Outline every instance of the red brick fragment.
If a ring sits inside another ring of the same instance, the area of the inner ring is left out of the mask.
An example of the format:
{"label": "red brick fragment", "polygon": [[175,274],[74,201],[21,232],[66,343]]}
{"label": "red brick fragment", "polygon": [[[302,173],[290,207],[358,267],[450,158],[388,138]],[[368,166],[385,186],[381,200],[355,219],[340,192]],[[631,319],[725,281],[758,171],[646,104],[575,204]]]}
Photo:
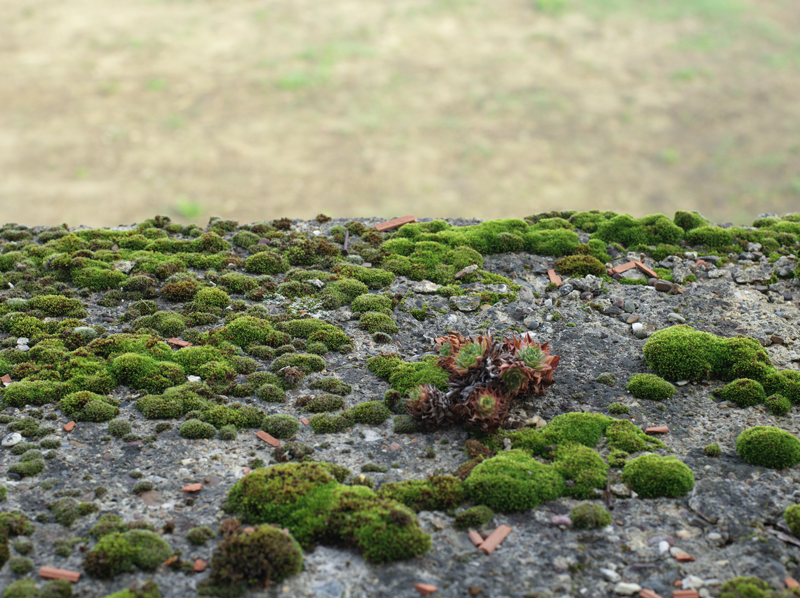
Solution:
{"label": "red brick fragment", "polygon": [[652,590],[647,588],[643,588],[639,593],[639,597],[642,598],[662,598],[661,596],[656,593]]}
{"label": "red brick fragment", "polygon": [[10,385],[13,381],[10,375],[6,374],[1,377],[0,376],[0,381],[6,386]]}
{"label": "red brick fragment", "polygon": [[195,484],[190,484],[183,487],[182,491],[187,493],[196,492],[202,489],[202,484],[200,483],[193,483]]}
{"label": "red brick fragment", "polygon": [[635,260],[635,266],[649,278],[659,278],[659,275],[653,270],[641,262]]}
{"label": "red brick fragment", "polygon": [[800,587],[800,582],[799,582],[792,577],[788,577],[786,578],[785,578],[784,582],[787,588],[792,589]]}
{"label": "red brick fragment", "polygon": [[251,468],[249,467],[243,467],[242,470],[243,473],[246,474],[247,474],[251,472]]}
{"label": "red brick fragment", "polygon": [[179,338],[170,338],[167,342],[172,345],[173,345],[184,348],[185,347],[189,347],[193,346],[193,344],[187,341],[183,340]]}
{"label": "red brick fragment", "polygon": [[427,596],[434,592],[439,588],[431,584],[427,584],[415,583],[414,587],[418,592],[424,596]]}
{"label": "red brick fragment", "polygon": [[552,269],[548,269],[547,272],[549,278],[551,282],[556,284],[556,286],[560,287],[563,283],[561,277]]}
{"label": "red brick fragment", "polygon": [[276,447],[281,447],[281,442],[269,434],[263,431],[256,432],[256,436],[271,446]]}
{"label": "red brick fragment", "polygon": [[632,261],[617,266],[612,268],[611,271],[616,274],[620,274],[631,269],[636,268],[636,262]]}
{"label": "red brick fragment", "polygon": [[169,566],[176,562],[177,562],[178,558],[175,554],[166,559],[162,564],[162,566]]}
{"label": "red brick fragment", "polygon": [[413,216],[409,215],[408,216],[400,217],[389,220],[378,224],[374,227],[377,231],[382,232],[396,228],[408,223],[413,223],[417,219]]}
{"label": "red brick fragment", "polygon": [[681,588],[682,588],[682,580],[678,579],[673,583],[674,587]]}
{"label": "red brick fragment", "polygon": [[242,531],[245,533],[251,533],[255,531],[255,528],[251,526],[246,526],[248,527],[244,527]]}
{"label": "red brick fragment", "polygon": [[76,424],[74,421],[69,422],[63,426],[63,430],[67,432],[71,431],[75,428]]}
{"label": "red brick fragment", "polygon": [[674,556],[675,560],[679,562],[693,562],[696,560],[693,556],[686,554],[678,554]]}
{"label": "red brick fragment", "polygon": [[207,568],[208,564],[207,562],[203,560],[198,558],[199,559],[195,559],[193,568],[195,572],[203,572]]}
{"label": "red brick fragment", "polygon": [[499,546],[510,533],[513,528],[505,525],[500,525],[486,538],[479,548],[482,551],[489,556]]}
{"label": "red brick fragment", "polygon": [[43,566],[39,571],[39,576],[46,579],[63,579],[75,583],[80,579],[82,573],[73,571]]}
{"label": "red brick fragment", "polygon": [[303,425],[309,425],[310,422],[309,419],[305,418],[301,418],[300,420]]}
{"label": "red brick fragment", "polygon": [[468,535],[470,540],[476,547],[480,547],[480,545],[484,543],[484,538],[477,532],[473,530],[469,530]]}
{"label": "red brick fragment", "polygon": [[670,432],[668,426],[656,426],[652,427],[646,428],[645,433],[648,434],[666,434]]}
{"label": "red brick fragment", "polygon": [[607,269],[607,272],[608,276],[612,277],[615,273],[613,270],[614,269]]}
{"label": "red brick fragment", "polygon": [[699,598],[699,594],[697,590],[677,590],[673,592],[673,598]]}

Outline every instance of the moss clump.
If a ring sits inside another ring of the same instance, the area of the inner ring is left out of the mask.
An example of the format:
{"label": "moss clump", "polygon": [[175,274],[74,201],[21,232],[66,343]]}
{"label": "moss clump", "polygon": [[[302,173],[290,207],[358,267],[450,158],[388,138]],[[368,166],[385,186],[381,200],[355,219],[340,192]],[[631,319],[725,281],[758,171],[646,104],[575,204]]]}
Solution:
{"label": "moss clump", "polygon": [[203,391],[206,385],[196,384],[188,384],[167,389],[162,395],[146,395],[135,402],[135,408],[143,414],[148,419],[171,418],[178,418],[191,411],[201,410],[207,408],[207,401],[198,395],[193,389]]}
{"label": "moss clump", "polygon": [[509,433],[512,445],[516,449],[524,449],[536,455],[541,455],[545,453],[548,447],[568,443],[577,443],[591,448],[597,445],[608,427],[614,420],[607,416],[600,414],[574,412],[560,415],[556,417],[543,428],[539,430],[527,428]]}
{"label": "moss clump", "polygon": [[218,288],[203,288],[198,291],[194,298],[195,304],[201,307],[209,307],[224,308],[230,305],[230,298],[226,292]]}
{"label": "moss clump", "polygon": [[720,445],[716,441],[704,447],[703,451],[706,456],[713,457],[717,457],[721,456],[722,452]]}
{"label": "moss clump", "polygon": [[659,401],[667,399],[674,395],[675,391],[675,387],[671,384],[662,378],[653,374],[635,374],[631,376],[626,388],[634,397],[639,398]]}
{"label": "moss clump", "polygon": [[169,545],[157,534],[151,531],[143,530],[131,530],[120,533],[111,533],[101,537],[96,546],[84,556],[83,567],[87,574],[93,577],[101,579],[108,579],[120,573],[137,569],[146,570],[153,570],[166,560],[170,555],[172,551]]}
{"label": "moss clump", "polygon": [[494,516],[494,511],[484,505],[478,505],[456,514],[454,524],[457,529],[475,529],[487,524],[491,521]]}
{"label": "moss clump", "polygon": [[346,415],[356,423],[360,423],[374,426],[379,425],[391,417],[391,413],[382,401],[368,401],[352,407],[346,411]]}
{"label": "moss clump", "polygon": [[466,480],[466,486],[472,499],[497,511],[508,512],[523,511],[537,506],[543,502],[556,499],[564,493],[565,488],[564,481],[553,466],[540,463],[520,450],[510,450],[479,463]]}
{"label": "moss clump", "polygon": [[303,564],[303,555],[301,547],[290,535],[271,525],[260,525],[250,532],[239,532],[231,534],[215,549],[211,562],[211,574],[209,580],[201,584],[198,591],[202,595],[224,595],[217,590],[223,587],[225,596],[237,596],[245,593],[249,587],[257,585],[263,587],[270,582],[278,582],[285,578],[301,572]]}
{"label": "moss clump", "polygon": [[606,268],[603,262],[590,255],[579,255],[566,256],[556,261],[555,265],[555,269],[564,275],[576,277],[582,277],[591,274],[598,277],[606,274]]}
{"label": "moss clump", "polygon": [[770,585],[760,578],[754,577],[739,576],[723,583],[717,598],[766,598],[772,594],[772,589]]}
{"label": "moss clump", "polygon": [[800,537],[800,505],[796,504],[787,508],[784,514],[784,520],[789,527],[793,535]]}
{"label": "moss clump", "polygon": [[119,271],[105,268],[95,267],[85,267],[72,270],[72,282],[79,288],[85,288],[95,292],[117,289],[127,280],[127,276]]}
{"label": "moss clump", "polygon": [[396,434],[409,434],[424,431],[420,423],[409,415],[397,415],[393,421],[393,432]]}
{"label": "moss clump", "polygon": [[157,583],[151,580],[151,581],[146,582],[141,586],[136,582],[130,587],[106,596],[103,598],[162,598],[162,596]]}
{"label": "moss clump", "polygon": [[339,328],[329,323],[322,320],[311,318],[306,319],[292,320],[277,324],[276,328],[296,338],[305,339],[310,343],[315,342],[322,342],[330,351],[338,351],[351,343],[350,338]]}
{"label": "moss clump", "polygon": [[282,403],[285,399],[285,394],[282,389],[274,384],[263,384],[256,389],[255,394],[261,399],[267,402],[276,403]]}
{"label": "moss clump", "polygon": [[786,397],[794,404],[800,403],[800,371],[790,370],[783,370],[769,373],[762,381],[766,392],[769,394],[779,394]]}
{"label": "moss clump", "polygon": [[280,254],[269,252],[260,252],[252,255],[245,260],[245,270],[250,273],[271,275],[288,272],[289,268],[289,263],[287,259]]}
{"label": "moss clump", "polygon": [[687,231],[704,226],[711,224],[698,212],[694,211],[689,212],[685,211],[676,211],[673,220],[675,224],[685,231]]}
{"label": "moss clump", "polygon": [[733,243],[733,235],[730,230],[719,227],[711,226],[700,226],[687,231],[686,236],[686,241],[691,245],[701,245],[713,249],[724,249],[730,247]]}
{"label": "moss clump", "polygon": [[322,390],[327,393],[344,396],[352,392],[352,387],[348,384],[336,378],[330,377],[326,378],[320,378],[309,383],[308,388],[312,390]]}
{"label": "moss clump", "polygon": [[445,475],[434,475],[424,480],[410,480],[402,482],[391,482],[382,486],[378,495],[402,503],[416,512],[437,510],[444,511],[456,508],[466,500],[466,492],[463,482],[456,477]]}
{"label": "moss clump", "polygon": [[627,414],[630,410],[629,406],[621,402],[617,401],[612,403],[608,405],[608,409],[609,413],[616,415]]}
{"label": "moss clump", "polygon": [[578,505],[571,510],[570,515],[573,527],[579,529],[596,529],[605,527],[611,523],[611,517],[608,511],[601,505],[594,503],[585,502]]}
{"label": "moss clump", "polygon": [[2,395],[2,400],[5,405],[20,408],[30,405],[38,406],[54,402],[59,399],[59,385],[53,381],[45,380],[24,380],[15,383],[5,389]]}
{"label": "moss clump", "polygon": [[300,353],[287,353],[275,359],[271,365],[272,371],[278,371],[286,367],[294,367],[307,374],[321,371],[325,369],[325,360],[319,356],[315,355]]}
{"label": "moss clump", "polygon": [[[41,598],[72,598],[73,594],[72,585],[71,581],[60,579],[48,581],[41,592]],[[152,597],[154,598],[161,598],[160,597]]]}
{"label": "moss clump", "polygon": [[344,408],[345,404],[344,399],[337,395],[323,394],[312,397],[303,397],[297,401],[297,405],[313,413],[320,413],[336,411]]}
{"label": "moss clump", "polygon": [[247,347],[254,344],[275,347],[283,345],[289,342],[289,337],[285,334],[274,330],[266,320],[250,316],[241,316],[232,321],[226,326],[224,334],[225,338],[235,344],[241,347]]}
{"label": "moss clump", "polygon": [[420,361],[412,363],[402,361],[398,356],[388,355],[381,355],[368,359],[367,368],[378,376],[388,380],[391,387],[399,392],[404,396],[415,387],[425,384],[431,384],[443,390],[447,389],[449,375],[447,371],[437,365],[439,359],[433,356],[424,358]]}
{"label": "moss clump", "polygon": [[10,584],[3,592],[3,598],[39,598],[39,591],[35,582],[33,579],[20,579]]}
{"label": "moss clump", "polygon": [[192,279],[185,278],[166,283],[162,287],[160,291],[161,297],[170,302],[176,303],[192,301],[200,289],[199,283]]}
{"label": "moss clump", "polygon": [[64,527],[69,527],[81,517],[97,511],[97,507],[91,503],[84,502],[79,503],[74,499],[70,497],[64,497],[48,505],[48,509],[53,513],[56,521]]}
{"label": "moss clump", "polygon": [[357,297],[369,292],[369,288],[363,283],[354,279],[347,278],[339,280],[331,281],[324,287],[320,293],[322,300],[322,304],[325,309],[336,309],[350,303]]}
{"label": "moss clump", "polygon": [[119,410],[117,401],[109,397],[105,397],[88,391],[79,391],[68,395],[59,402],[59,407],[66,416],[79,421],[92,421],[96,422],[109,421],[119,414]]}
{"label": "moss clump", "polygon": [[359,313],[369,312],[390,313],[392,309],[392,300],[389,296],[372,294],[367,294],[356,297],[349,308],[354,312]]}
{"label": "moss clump", "polygon": [[757,381],[745,378],[741,378],[733,381],[715,393],[720,399],[729,401],[739,406],[744,408],[759,404],[764,403],[766,399],[766,394],[762,385]]}
{"label": "moss clump", "polygon": [[374,268],[369,268],[347,263],[341,263],[334,267],[331,271],[344,277],[355,279],[364,284],[371,289],[378,289],[390,285],[394,280],[394,274],[385,270]]}
{"label": "moss clump", "polygon": [[353,425],[353,420],[347,416],[345,411],[345,414],[335,415],[328,413],[322,413],[314,415],[309,419],[309,426],[314,433],[320,434],[341,433]]}
{"label": "moss clump", "polygon": [[564,494],[568,496],[579,499],[585,499],[593,496],[595,487],[604,489],[606,485],[608,466],[602,458],[593,450],[580,444],[567,443],[559,446],[555,451],[553,465],[556,471],[566,482]]}
{"label": "moss clump", "polygon": [[664,444],[660,441],[646,434],[639,428],[631,422],[627,420],[615,420],[606,428],[606,438],[610,447],[630,453],[642,451],[648,448],[664,448]]}
{"label": "moss clump", "polygon": [[736,438],[736,449],[739,456],[747,462],[751,464],[777,469],[785,469],[800,463],[800,441],[792,434],[776,427],[764,426],[757,426],[744,431]]}
{"label": "moss clump", "polygon": [[0,537],[10,538],[22,535],[29,536],[33,534],[35,530],[35,526],[30,522],[25,514],[19,511],[12,511],[0,513]]}
{"label": "moss clump", "polygon": [[275,414],[264,417],[262,425],[262,429],[276,438],[289,438],[295,434],[299,428],[300,424],[294,417],[286,414]]}
{"label": "moss clump", "polygon": [[364,312],[359,321],[358,327],[371,333],[381,332],[388,334],[396,333],[398,329],[396,324],[391,317],[385,314],[373,311]]}
{"label": "moss clump", "polygon": [[41,311],[45,316],[54,317],[61,317],[82,319],[87,317],[87,313],[79,299],[74,299],[59,295],[38,295],[30,299],[27,304],[28,309]]}
{"label": "moss clump", "polygon": [[94,538],[99,539],[108,534],[117,532],[121,533],[128,529],[120,517],[114,514],[103,514],[89,531],[89,535]]}
{"label": "moss clump", "polygon": [[663,457],[653,454],[646,454],[629,461],[622,470],[622,481],[641,496],[645,498],[667,497],[675,498],[685,495],[694,487],[694,477],[691,470],[682,462],[673,457]]}
{"label": "moss clump", "polygon": [[189,543],[196,546],[203,545],[209,540],[216,536],[215,532],[209,527],[205,526],[201,526],[190,529],[186,534],[186,538]]}
{"label": "moss clump", "polygon": [[626,246],[656,244],[676,244],[684,237],[684,231],[665,216],[660,214],[649,215],[637,220],[626,214],[622,214],[602,222],[598,223],[597,230],[592,236],[608,243],[616,242]]}
{"label": "moss clump", "polygon": [[168,388],[182,383],[185,379],[184,369],[176,363],[166,362],[158,362],[152,357],[132,352],[128,352],[113,358],[110,364],[110,371],[118,384],[127,384],[133,388],[142,389],[154,394],[162,392]]}
{"label": "moss clump", "polygon": [[773,394],[766,398],[764,402],[766,407],[773,415],[782,416],[789,412],[792,407],[792,403],[784,396],[777,394]]}
{"label": "moss clump", "polygon": [[658,375],[669,380],[689,379],[694,380],[715,378],[719,379],[748,378],[761,379],[773,371],[769,356],[757,340],[743,337],[723,338],[707,333],[695,330],[688,325],[678,325],[661,330],[653,334],[645,344],[643,351],[649,367]]}
{"label": "moss clump", "polygon": [[45,468],[45,464],[42,455],[37,451],[30,451],[27,453],[22,455],[21,462],[13,464],[8,468],[8,473],[14,473],[24,477],[32,477],[43,472]]}
{"label": "moss clump", "polygon": [[5,499],[7,495],[8,489],[5,485],[0,485],[0,501],[6,500]]}
{"label": "moss clump", "polygon": [[199,414],[198,419],[211,424],[216,428],[220,428],[226,425],[234,425],[238,428],[256,428],[260,426],[264,417],[264,413],[256,407],[237,403],[229,405],[214,405],[207,408]]}
{"label": "moss clump", "polygon": [[216,437],[217,432],[215,428],[212,424],[204,422],[198,419],[189,419],[180,426],[179,433],[182,437],[190,439],[208,439]]}
{"label": "moss clump", "polygon": [[25,557],[12,557],[9,562],[9,567],[12,572],[18,575],[25,575],[34,569],[34,565],[33,561],[29,558]]}

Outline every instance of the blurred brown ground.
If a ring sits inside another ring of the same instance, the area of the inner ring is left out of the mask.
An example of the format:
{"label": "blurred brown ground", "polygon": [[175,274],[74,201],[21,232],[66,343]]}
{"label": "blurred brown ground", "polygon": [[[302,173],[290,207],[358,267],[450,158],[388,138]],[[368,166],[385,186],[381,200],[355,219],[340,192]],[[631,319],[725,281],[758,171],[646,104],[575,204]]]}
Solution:
{"label": "blurred brown ground", "polygon": [[746,222],[758,213],[800,210],[800,4],[795,0],[467,0],[258,0],[0,0],[0,222],[107,226],[135,222],[162,212],[181,222],[205,223],[212,214],[247,222],[284,216],[310,218],[320,212],[335,216],[516,217],[551,209],[613,209],[639,215],[693,208],[718,221]]}

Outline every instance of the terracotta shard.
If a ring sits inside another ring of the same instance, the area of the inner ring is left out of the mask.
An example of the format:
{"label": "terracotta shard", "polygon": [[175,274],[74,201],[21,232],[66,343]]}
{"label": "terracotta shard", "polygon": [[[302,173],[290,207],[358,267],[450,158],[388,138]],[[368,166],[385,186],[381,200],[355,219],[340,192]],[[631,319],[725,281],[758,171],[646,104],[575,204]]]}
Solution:
{"label": "terracotta shard", "polygon": [[785,584],[787,588],[792,589],[800,587],[800,582],[799,582],[795,579],[792,577],[787,577],[784,581]]}
{"label": "terracotta shard", "polygon": [[484,538],[477,532],[473,530],[469,530],[468,535],[471,542],[477,547],[484,543]]}
{"label": "terracotta shard", "polygon": [[415,583],[414,587],[418,592],[424,596],[427,596],[438,590],[437,587],[431,584],[427,584]]}
{"label": "terracotta shard", "polygon": [[74,421],[69,422],[63,426],[63,430],[67,432],[71,431],[75,428],[76,424]]}
{"label": "terracotta shard", "polygon": [[676,561],[681,562],[693,562],[696,560],[693,556],[686,554],[678,554],[674,557]]}
{"label": "terracotta shard", "polygon": [[207,568],[208,564],[207,562],[203,560],[198,558],[194,562],[193,568],[195,572],[203,572]]}
{"label": "terracotta shard", "polygon": [[80,579],[82,573],[73,571],[43,566],[39,571],[39,576],[46,579],[63,579],[75,583]]}
{"label": "terracotta shard", "polygon": [[645,588],[639,592],[639,597],[642,598],[662,598],[660,595],[656,594],[653,590]]}
{"label": "terracotta shard", "polygon": [[281,442],[269,434],[263,431],[258,431],[256,434],[257,437],[264,441],[271,446],[276,447],[281,447]]}
{"label": "terracotta shard", "polygon": [[192,493],[192,492],[196,492],[202,489],[202,484],[200,483],[194,483],[184,486],[182,489],[183,492]]}
{"label": "terracotta shard", "polygon": [[562,280],[560,276],[552,269],[548,269],[547,272],[549,278],[551,282],[557,284],[555,285],[559,287],[563,285]]}
{"label": "terracotta shard", "polygon": [[382,232],[396,228],[408,223],[413,223],[417,219],[413,216],[409,215],[408,216],[400,217],[396,218],[377,224],[374,228],[380,232]]}
{"label": "terracotta shard", "polygon": [[193,346],[193,344],[187,341],[177,338],[170,338],[167,342],[172,345],[180,347],[189,347]]}
{"label": "terracotta shard", "polygon": [[635,260],[635,266],[643,273],[650,278],[659,278],[658,274],[647,266],[641,262]]}
{"label": "terracotta shard", "polygon": [[252,471],[250,467],[243,467],[242,470],[243,473],[246,474],[250,473]]}
{"label": "terracotta shard", "polygon": [[669,433],[669,426],[656,426],[652,427],[646,428],[645,433],[648,434],[665,434]]}
{"label": "terracotta shard", "polygon": [[503,542],[505,538],[509,535],[513,528],[505,525],[500,525],[489,535],[479,547],[479,549],[488,555],[492,554],[497,547]]}
{"label": "terracotta shard", "polygon": [[309,425],[310,421],[309,419],[305,418],[301,418],[300,420],[303,425]]}
{"label": "terracotta shard", "polygon": [[637,267],[636,262],[632,261],[617,266],[612,268],[611,271],[616,274],[619,274]]}
{"label": "terracotta shard", "polygon": [[4,374],[0,379],[4,386],[6,386],[10,385],[13,381],[9,374]]}
{"label": "terracotta shard", "polygon": [[699,598],[699,594],[697,590],[677,590],[673,592],[673,598]]}

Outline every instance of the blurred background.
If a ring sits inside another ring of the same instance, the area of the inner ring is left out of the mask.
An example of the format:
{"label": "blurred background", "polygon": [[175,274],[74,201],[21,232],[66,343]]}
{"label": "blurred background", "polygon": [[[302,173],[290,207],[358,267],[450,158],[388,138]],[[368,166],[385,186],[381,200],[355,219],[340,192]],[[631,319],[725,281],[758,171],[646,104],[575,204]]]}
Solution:
{"label": "blurred background", "polygon": [[749,223],[757,213],[800,211],[800,2],[793,0],[74,0],[0,0],[0,221],[33,225],[112,226],[166,213],[178,222],[205,224],[212,215],[248,222],[279,217],[310,218],[321,212],[332,216],[517,217],[553,209],[610,209],[635,215],[695,208],[716,222]]}

